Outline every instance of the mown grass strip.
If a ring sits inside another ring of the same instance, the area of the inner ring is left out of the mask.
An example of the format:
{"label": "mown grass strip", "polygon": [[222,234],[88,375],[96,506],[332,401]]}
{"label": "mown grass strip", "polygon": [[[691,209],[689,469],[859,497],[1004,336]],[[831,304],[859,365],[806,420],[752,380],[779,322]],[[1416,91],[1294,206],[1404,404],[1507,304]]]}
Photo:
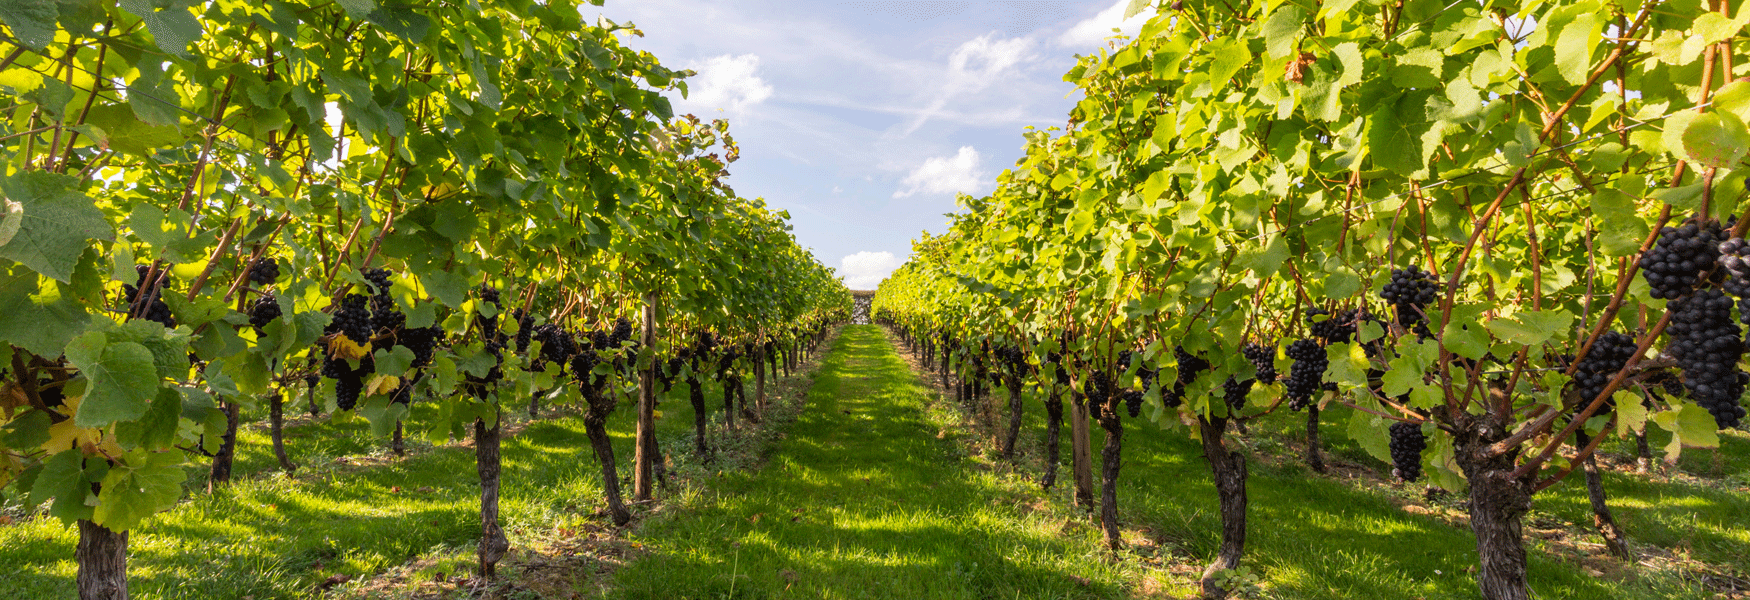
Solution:
{"label": "mown grass strip", "polygon": [[847,326],[817,375],[804,412],[760,471],[728,473],[670,515],[650,521],[633,538],[651,553],[618,573],[616,598],[1128,598],[1132,568],[1107,559],[1090,529],[1069,526],[1059,512],[1045,509],[1045,494],[962,460],[956,441],[941,438],[924,413],[932,392],[916,379],[876,326]]}

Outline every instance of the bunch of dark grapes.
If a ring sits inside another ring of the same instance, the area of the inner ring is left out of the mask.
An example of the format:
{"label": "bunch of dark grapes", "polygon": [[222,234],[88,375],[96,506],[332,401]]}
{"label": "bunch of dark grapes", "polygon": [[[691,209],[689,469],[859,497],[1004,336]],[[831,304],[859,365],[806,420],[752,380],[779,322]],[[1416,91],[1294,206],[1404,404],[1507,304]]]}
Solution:
{"label": "bunch of dark grapes", "polygon": [[502,314],[502,305],[500,301],[500,292],[495,288],[483,284],[478,290],[478,295],[482,301],[493,305],[497,309],[494,315],[489,317],[483,314],[479,317],[483,330],[484,337],[489,343],[496,342],[503,343],[498,326],[498,314]]}
{"label": "bunch of dark grapes", "polygon": [[366,281],[373,296],[388,296],[390,293],[390,279],[391,273],[388,269],[380,268],[367,268],[362,271],[361,275]]}
{"label": "bunch of dark grapes", "polygon": [[1391,275],[1391,280],[1380,292],[1381,297],[1393,306],[1396,316],[1397,324],[1408,330],[1416,332],[1420,338],[1426,339],[1433,336],[1428,327],[1424,310],[1437,299],[1438,286],[1431,272],[1424,271],[1413,264],[1403,269],[1393,269]]}
{"label": "bunch of dark grapes", "polygon": [[1006,345],[997,348],[996,353],[998,358],[1008,372],[1018,376],[1025,373],[1027,368],[1025,353],[1019,346]]}
{"label": "bunch of dark grapes", "polygon": [[[168,306],[162,299],[162,291],[170,282],[167,274],[168,266],[156,274],[159,279],[158,285],[151,286],[144,312],[139,318],[159,323],[168,328],[174,328],[176,322]],[[152,268],[148,265],[136,265],[137,280],[134,285],[124,285],[124,297],[130,308],[137,302],[141,289],[148,287],[145,282],[148,273]]]}
{"label": "bunch of dark grapes", "polygon": [[[1635,340],[1628,335],[1612,331],[1604,333],[1597,339],[1576,368],[1574,379],[1582,408],[1588,405],[1601,394],[1608,384],[1634,354],[1637,347]],[[1615,406],[1608,399],[1605,406]]]}
{"label": "bunch of dark grapes", "polygon": [[280,267],[275,258],[265,257],[255,263],[248,273],[248,279],[259,285],[271,285],[275,283],[280,274]]}
{"label": "bunch of dark grapes", "polygon": [[593,383],[589,383],[588,377],[599,362],[599,356],[594,348],[586,348],[572,356],[569,362],[570,371],[573,378],[590,385],[598,386],[603,382],[604,376],[596,376]]}
{"label": "bunch of dark grapes", "polygon": [[1091,407],[1104,407],[1112,394],[1112,385],[1109,377],[1102,371],[1094,371],[1083,383],[1083,394]]}
{"label": "bunch of dark grapes", "polygon": [[682,348],[680,353],[668,359],[658,370],[658,378],[662,385],[662,392],[666,393],[670,391],[686,363],[686,349]]}
{"label": "bunch of dark grapes", "polygon": [[1247,343],[1242,346],[1242,354],[1254,365],[1256,372],[1256,380],[1266,385],[1274,384],[1279,376],[1274,365],[1275,351],[1273,346],[1254,343]]}
{"label": "bunch of dark grapes", "polygon": [[1705,289],[1669,302],[1671,321],[1668,331],[1673,339],[1666,352],[1674,357],[1683,372],[1683,382],[1693,399],[1712,414],[1720,428],[1735,427],[1746,412],[1738,403],[1745,387],[1737,363],[1744,351],[1740,327],[1731,316],[1732,300],[1717,290]]}
{"label": "bunch of dark grapes", "polygon": [[1357,319],[1358,311],[1354,309],[1339,310],[1334,313],[1316,307],[1307,309],[1307,317],[1311,334],[1328,344],[1347,343],[1352,340],[1357,331]]}
{"label": "bunch of dark grapes", "polygon": [[515,340],[516,348],[518,353],[526,353],[534,337],[532,327],[533,319],[532,315],[527,314],[523,309],[519,308],[513,311],[512,317],[518,324],[518,329]]}
{"label": "bunch of dark grapes", "polygon": [[[1719,265],[1725,269],[1728,276],[1722,284],[1722,288],[1725,292],[1738,299],[1739,321],[1750,326],[1750,243],[1743,238],[1733,238],[1718,245],[1721,256],[1718,261]],[[1746,346],[1750,348],[1750,338],[1746,338]]]}
{"label": "bunch of dark grapes", "polygon": [[276,299],[271,293],[260,297],[251,305],[249,312],[249,320],[252,326],[256,328],[258,332],[269,323],[282,316],[283,311]]}
{"label": "bunch of dark grapes", "polygon": [[1661,229],[1657,242],[1639,258],[1639,266],[1651,289],[1651,295],[1655,298],[1673,300],[1689,294],[1700,282],[1701,273],[1715,264],[1720,255],[1720,246],[1723,236],[1717,223],[1710,223],[1704,226],[1692,223],[1677,227],[1666,227]]}
{"label": "bunch of dark grapes", "polygon": [[558,363],[563,363],[579,350],[573,335],[558,325],[550,323],[533,328],[533,337],[542,341],[541,359]]}
{"label": "bunch of dark grapes", "polygon": [[1421,453],[1427,446],[1427,441],[1420,424],[1405,422],[1394,422],[1389,428],[1390,439],[1389,448],[1394,466],[1393,473],[1404,482],[1415,482],[1421,478]]}
{"label": "bunch of dark grapes", "polygon": [[1169,408],[1175,408],[1182,404],[1185,387],[1194,381],[1200,372],[1211,368],[1211,364],[1207,360],[1186,352],[1182,346],[1176,346],[1174,351],[1178,366],[1178,372],[1176,380],[1171,390],[1163,388],[1162,395],[1163,405]]}
{"label": "bunch of dark grapes", "polygon": [[369,342],[372,336],[371,316],[367,306],[368,298],[358,294],[349,294],[343,298],[340,307],[332,313],[332,320],[325,330],[325,333],[341,333],[356,344],[363,345]]}
{"label": "bunch of dark grapes", "polygon": [[1298,340],[1290,344],[1286,352],[1287,356],[1294,361],[1285,385],[1290,410],[1300,410],[1308,406],[1314,393],[1322,389],[1322,377],[1328,365],[1328,361],[1325,351],[1317,342],[1310,340]]}
{"label": "bunch of dark grapes", "polygon": [[345,360],[326,354],[321,373],[322,375],[336,380],[336,395],[337,407],[341,410],[350,410],[354,408],[364,387],[366,378],[375,371],[372,357],[367,356],[359,360],[359,366],[355,369]]}
{"label": "bunch of dark grapes", "polygon": [[1241,379],[1230,376],[1223,384],[1224,398],[1229,408],[1236,411],[1244,407],[1250,392],[1257,380],[1253,379]]}
{"label": "bunch of dark grapes", "polygon": [[1070,376],[1063,363],[1063,356],[1059,353],[1048,353],[1047,360],[1053,367],[1055,371],[1055,381],[1058,386],[1068,387],[1072,384]]}
{"label": "bunch of dark grapes", "polygon": [[616,320],[614,328],[609,337],[609,342],[612,347],[620,347],[622,343],[631,339],[633,332],[633,328],[631,322],[623,316]]}
{"label": "bunch of dark grapes", "polygon": [[422,368],[428,366],[432,360],[437,344],[444,338],[444,333],[441,327],[435,326],[424,328],[404,329],[397,333],[397,342],[401,345],[407,347],[414,355],[413,368]]}
{"label": "bunch of dark grapes", "polygon": [[740,357],[738,351],[732,346],[727,346],[720,356],[718,366],[719,378],[724,377],[734,366],[734,362]]}

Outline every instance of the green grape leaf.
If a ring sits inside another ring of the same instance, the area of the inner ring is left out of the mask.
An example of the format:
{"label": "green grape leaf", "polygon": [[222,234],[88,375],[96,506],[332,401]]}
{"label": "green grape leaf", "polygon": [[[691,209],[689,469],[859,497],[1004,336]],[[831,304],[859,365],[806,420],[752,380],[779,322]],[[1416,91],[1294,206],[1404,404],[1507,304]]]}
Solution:
{"label": "green grape leaf", "polygon": [[1594,49],[1599,48],[1602,34],[1602,21],[1597,13],[1586,12],[1579,15],[1563,27],[1555,45],[1556,66],[1563,78],[1571,84],[1578,85],[1585,82],[1591,70],[1591,55]]}
{"label": "green grape leaf", "polygon": [[33,50],[42,50],[55,39],[56,21],[59,13],[56,0],[13,0],[8,2],[0,2],[0,20],[10,27],[13,35]]}
{"label": "green grape leaf", "polygon": [[90,383],[75,417],[75,423],[81,427],[98,427],[119,421],[137,420],[146,413],[159,388],[159,382],[152,352],[141,344],[130,342],[111,343],[105,332],[93,331],[75,338],[66,348],[66,357]]}
{"label": "green grape leaf", "polygon": [[113,240],[113,230],[91,198],[78,191],[76,178],[32,169],[0,180],[0,191],[8,200],[23,206],[17,233],[4,245],[0,245],[0,258],[11,259],[57,281],[68,282],[79,257],[89,245],[88,240]]}
{"label": "green grape leaf", "polygon": [[1662,428],[1672,433],[1671,441],[1664,447],[1668,461],[1676,461],[1684,447],[1699,448],[1715,448],[1719,446],[1718,426],[1714,418],[1707,410],[1692,402],[1685,400],[1679,400],[1673,404],[1672,408],[1651,415],[1651,420]]}
{"label": "green grape leaf", "polygon": [[1650,226],[1635,213],[1636,209],[1634,198],[1618,190],[1610,188],[1600,188],[1592,198],[1591,207],[1599,222],[1610,223],[1610,227],[1599,227],[1596,240],[1605,255],[1615,257],[1626,256],[1638,254],[1640,245],[1650,232]]}
{"label": "green grape leaf", "polygon": [[77,299],[67,293],[64,286],[43,278],[24,266],[0,264],[0,342],[11,344],[41,356],[58,356],[69,341],[84,331],[91,320],[91,316]]}
{"label": "green grape leaf", "polygon": [[179,425],[183,410],[181,394],[171,387],[164,387],[159,390],[146,414],[140,420],[118,423],[116,427],[116,441],[125,449],[143,448],[148,449],[160,449],[169,447],[176,442]]}
{"label": "green grape leaf", "polygon": [[54,500],[47,513],[69,524],[78,520],[91,518],[96,498],[92,491],[91,482],[85,470],[83,452],[77,448],[61,451],[43,462],[43,469],[38,474],[30,491],[30,504],[39,505]]}
{"label": "green grape leaf", "polygon": [[[424,40],[430,28],[431,19],[405,6],[381,6],[367,14],[366,20],[381,27],[385,30],[410,42],[418,42]],[[368,0],[346,0],[346,2],[368,2]]]}
{"label": "green grape leaf", "polygon": [[[105,142],[111,149],[138,157],[149,157],[160,148],[175,145],[183,139],[182,133],[176,127],[155,125],[142,120],[136,113],[136,109],[119,104],[100,104],[92,107],[86,118],[86,123],[99,127],[106,135]],[[154,102],[147,112],[162,117],[161,111],[154,112],[163,106]],[[172,114],[169,119],[173,124],[176,116]]]}
{"label": "green grape leaf", "polygon": [[1542,344],[1558,334],[1564,332],[1572,320],[1573,315],[1563,310],[1517,313],[1508,318],[1498,318],[1488,321],[1485,325],[1486,329],[1496,337],[1511,344],[1533,346]]}
{"label": "green grape leaf", "polygon": [[32,409],[17,416],[0,428],[0,447],[14,449],[37,448],[50,441],[51,418],[47,412]]}
{"label": "green grape leaf", "polygon": [[1364,411],[1356,410],[1351,413],[1348,425],[1348,435],[1369,454],[1382,461],[1391,462],[1389,443],[1388,423],[1385,419]]}
{"label": "green grape leaf", "polygon": [[1617,424],[1617,435],[1626,438],[1632,433],[1639,434],[1645,432],[1645,426],[1649,416],[1649,408],[1643,404],[1641,397],[1631,391],[1619,390],[1612,395],[1616,402]]}
{"label": "green grape leaf", "polygon": [[128,453],[126,462],[110,469],[102,482],[98,504],[92,517],[93,522],[117,531],[133,529],[146,518],[158,512],[174,507],[182,495],[182,484],[187,474],[181,466],[180,452],[158,452],[137,451]]}
{"label": "green grape leaf", "polygon": [[377,7],[376,3],[372,0],[339,0],[338,3],[343,7],[350,17],[357,19],[367,18]]}
{"label": "green grape leaf", "polygon": [[242,395],[254,396],[269,393],[272,374],[264,356],[257,353],[245,353],[228,357],[223,362],[222,372]]}
{"label": "green grape leaf", "polygon": [[189,44],[202,37],[202,28],[190,11],[190,2],[186,0],[119,0],[119,7],[141,18],[159,48],[168,53],[185,58],[194,57],[187,49]]}
{"label": "green grape leaf", "polygon": [[391,350],[378,350],[373,354],[377,374],[399,377],[408,372],[415,357],[414,353],[405,346],[397,345]]}
{"label": "green grape leaf", "polygon": [[1750,151],[1750,132],[1742,121],[1732,113],[1715,111],[1701,114],[1690,120],[1682,133],[1682,147],[1689,160],[1708,167],[1727,168],[1734,166]]}
{"label": "green grape leaf", "polygon": [[1488,354],[1489,337],[1484,327],[1471,316],[1461,315],[1455,311],[1451,322],[1447,323],[1443,331],[1442,340],[1444,347],[1456,354],[1474,360],[1479,360]]}

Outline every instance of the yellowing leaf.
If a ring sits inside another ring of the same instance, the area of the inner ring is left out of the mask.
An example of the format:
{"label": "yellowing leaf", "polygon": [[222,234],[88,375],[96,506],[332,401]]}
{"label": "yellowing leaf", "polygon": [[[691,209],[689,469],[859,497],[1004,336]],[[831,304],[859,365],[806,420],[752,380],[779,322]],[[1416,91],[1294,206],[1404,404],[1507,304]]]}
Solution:
{"label": "yellowing leaf", "polygon": [[342,333],[334,335],[329,341],[328,347],[331,354],[337,358],[346,359],[361,359],[368,355],[368,351]]}
{"label": "yellowing leaf", "polygon": [[395,390],[400,384],[400,377],[378,374],[367,383],[363,392],[365,396],[372,396],[389,393]]}

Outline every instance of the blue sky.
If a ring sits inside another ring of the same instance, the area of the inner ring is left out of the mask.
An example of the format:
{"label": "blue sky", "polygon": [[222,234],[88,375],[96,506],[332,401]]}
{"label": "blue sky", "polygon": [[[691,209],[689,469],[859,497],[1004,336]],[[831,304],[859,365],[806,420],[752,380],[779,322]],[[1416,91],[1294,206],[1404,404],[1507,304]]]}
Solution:
{"label": "blue sky", "polygon": [[635,24],[644,37],[622,36],[630,46],[653,52],[669,67],[696,69],[687,100],[676,99],[676,109],[706,118],[727,118],[743,152],[728,181],[742,197],[761,197],[792,215],[797,238],[825,264],[838,269],[852,289],[871,289],[910,253],[910,241],[922,231],[942,232],[957,192],[989,193],[996,174],[1021,157],[1022,127],[1062,125],[1073,103],[1072,86],[1060,80],[1077,55],[1096,51],[1116,26],[1134,34],[1147,14],[1124,21],[1121,13],[1130,0],[948,1],[608,0],[606,7],[586,7],[615,22]]}

